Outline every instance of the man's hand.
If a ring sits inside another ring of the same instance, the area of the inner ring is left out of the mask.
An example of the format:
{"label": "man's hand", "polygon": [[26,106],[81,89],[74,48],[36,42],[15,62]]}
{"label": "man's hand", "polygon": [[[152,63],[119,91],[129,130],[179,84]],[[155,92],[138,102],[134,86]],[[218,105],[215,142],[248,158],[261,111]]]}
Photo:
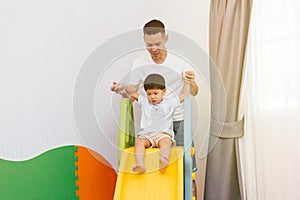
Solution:
{"label": "man's hand", "polygon": [[110,88],[110,90],[117,93],[118,94],[119,94],[124,98],[128,98],[128,95],[126,91],[126,85],[125,83],[121,83],[113,82],[113,83]]}
{"label": "man's hand", "polygon": [[137,93],[138,87],[139,86],[129,85],[126,87],[126,91],[129,96],[130,96],[131,100],[138,100],[138,98],[139,94]]}
{"label": "man's hand", "polygon": [[126,92],[130,95],[133,93],[137,92],[138,88],[137,86],[129,85],[126,87]]}
{"label": "man's hand", "polygon": [[195,75],[194,71],[185,71],[185,73],[183,75],[184,82],[188,84],[190,87],[190,94],[193,96],[197,95],[198,91],[198,86],[195,80]]}
{"label": "man's hand", "polygon": [[119,88],[119,84],[117,82],[113,82],[113,83],[110,89],[112,90],[110,91],[116,92]]}
{"label": "man's hand", "polygon": [[138,88],[138,86],[130,85],[127,86],[125,83],[121,83],[113,82],[113,83],[110,88],[110,90],[119,94],[124,98],[130,98],[132,100],[137,100],[138,96],[137,92]]}
{"label": "man's hand", "polygon": [[196,82],[195,81],[195,75],[193,71],[185,71],[184,76],[185,77],[183,77],[185,82],[189,84]]}

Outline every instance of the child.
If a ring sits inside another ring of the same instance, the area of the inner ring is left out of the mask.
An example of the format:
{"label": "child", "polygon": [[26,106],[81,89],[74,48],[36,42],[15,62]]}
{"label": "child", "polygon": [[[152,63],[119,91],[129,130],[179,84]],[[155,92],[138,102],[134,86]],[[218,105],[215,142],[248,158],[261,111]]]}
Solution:
{"label": "child", "polygon": [[135,92],[130,93],[131,98],[135,99],[141,107],[141,131],[137,135],[135,142],[135,152],[136,165],[131,169],[135,172],[144,173],[146,169],[144,164],[145,148],[152,147],[156,147],[160,148],[160,152],[159,167],[161,171],[168,166],[170,154],[171,146],[175,144],[173,128],[173,115],[176,107],[180,106],[180,101],[181,103],[188,92],[187,86],[189,84],[185,82],[183,87],[182,92],[179,98],[175,95],[169,95],[165,96],[166,93],[165,80],[161,75],[157,74],[151,74],[147,76],[144,82],[144,89],[145,89],[147,98]]}

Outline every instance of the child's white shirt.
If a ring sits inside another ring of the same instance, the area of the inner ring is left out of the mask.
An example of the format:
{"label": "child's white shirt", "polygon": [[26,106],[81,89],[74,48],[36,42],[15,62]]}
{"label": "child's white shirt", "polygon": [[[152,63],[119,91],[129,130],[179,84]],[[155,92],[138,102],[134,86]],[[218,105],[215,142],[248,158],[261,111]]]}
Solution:
{"label": "child's white shirt", "polygon": [[170,135],[174,140],[173,121],[173,116],[176,108],[180,106],[180,102],[178,96],[172,95],[164,96],[163,100],[158,104],[157,105],[153,105],[153,104],[149,102],[147,98],[141,95],[139,95],[138,99],[138,103],[141,107],[141,130],[138,134],[138,135],[145,134],[151,132],[164,132],[170,134]]}

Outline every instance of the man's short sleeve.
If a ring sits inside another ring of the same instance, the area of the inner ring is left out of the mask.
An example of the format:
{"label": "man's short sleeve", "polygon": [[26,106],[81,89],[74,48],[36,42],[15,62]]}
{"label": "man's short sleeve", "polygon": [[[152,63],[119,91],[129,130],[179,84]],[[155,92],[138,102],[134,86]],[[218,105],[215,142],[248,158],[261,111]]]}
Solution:
{"label": "man's short sleeve", "polygon": [[139,68],[136,66],[139,66],[139,63],[136,61],[134,61],[131,69],[130,76],[129,85],[139,85],[141,82],[141,80],[138,74],[138,72]]}

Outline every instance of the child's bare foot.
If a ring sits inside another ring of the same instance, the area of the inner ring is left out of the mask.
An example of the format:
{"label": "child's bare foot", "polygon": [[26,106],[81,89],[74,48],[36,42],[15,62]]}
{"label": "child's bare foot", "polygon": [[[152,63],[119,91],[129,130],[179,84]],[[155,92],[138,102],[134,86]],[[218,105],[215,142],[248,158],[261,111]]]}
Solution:
{"label": "child's bare foot", "polygon": [[134,166],[133,167],[132,169],[134,172],[143,173],[145,172],[145,168],[144,165],[138,164]]}
{"label": "child's bare foot", "polygon": [[169,159],[167,157],[163,157],[159,159],[159,168],[161,172],[164,172],[166,167],[169,165]]}

